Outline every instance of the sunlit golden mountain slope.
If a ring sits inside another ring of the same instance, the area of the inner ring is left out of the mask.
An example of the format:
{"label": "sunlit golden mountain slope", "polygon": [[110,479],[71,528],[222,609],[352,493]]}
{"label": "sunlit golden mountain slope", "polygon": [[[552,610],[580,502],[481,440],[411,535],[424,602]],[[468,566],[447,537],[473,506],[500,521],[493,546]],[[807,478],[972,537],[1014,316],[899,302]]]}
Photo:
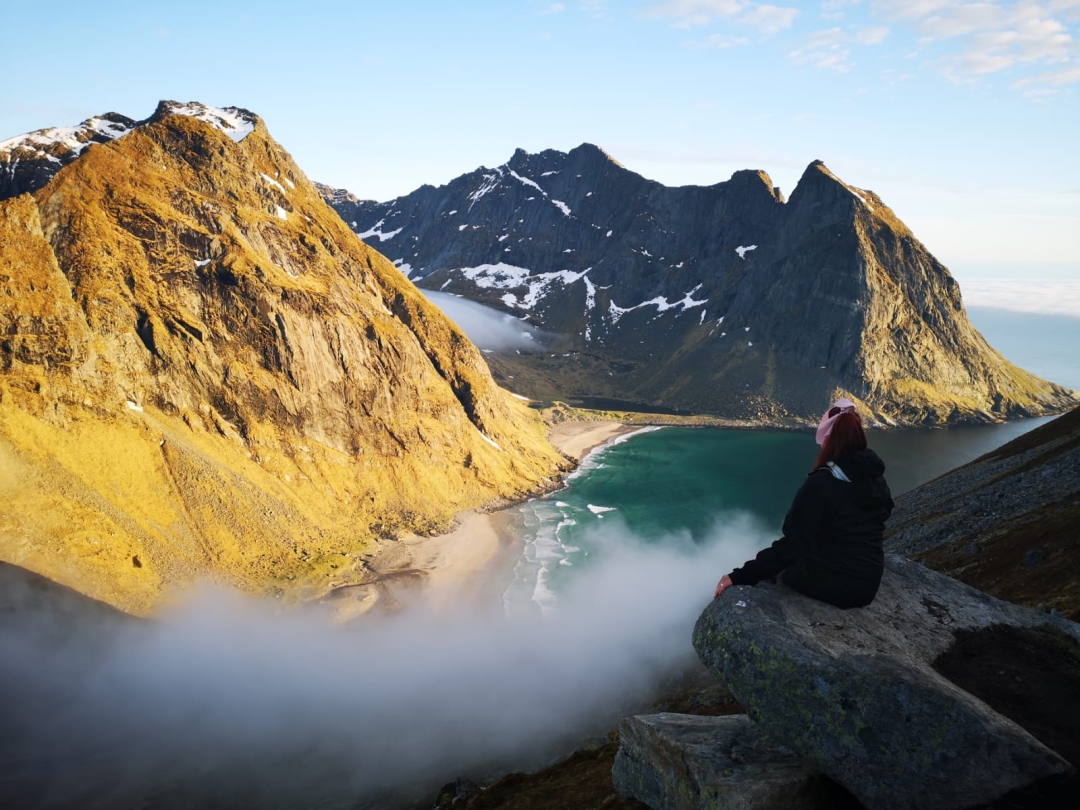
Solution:
{"label": "sunlit golden mountain slope", "polygon": [[197,105],[162,104],[155,115],[115,141],[87,146],[42,189],[0,202],[0,557],[127,610],[147,612],[171,591],[205,578],[292,598],[317,595],[355,577],[360,555],[374,537],[443,527],[457,510],[527,493],[545,484],[562,463],[532,412],[495,385],[478,350],[383,257],[363,244],[328,206],[258,118],[241,110],[222,123]]}

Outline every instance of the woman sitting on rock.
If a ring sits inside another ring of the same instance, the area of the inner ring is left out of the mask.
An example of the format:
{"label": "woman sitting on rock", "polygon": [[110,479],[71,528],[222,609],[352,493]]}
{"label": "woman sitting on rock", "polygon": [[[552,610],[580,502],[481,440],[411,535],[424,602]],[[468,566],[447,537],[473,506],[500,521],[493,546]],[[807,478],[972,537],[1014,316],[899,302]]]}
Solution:
{"label": "woman sitting on rock", "polygon": [[783,536],[755,557],[720,580],[714,598],[733,585],[753,585],[762,580],[781,575],[783,583],[804,594],[845,609],[870,605],[879,587],[884,565],[883,529],[894,505],[884,476],[884,463],[867,445],[866,436],[854,403],[842,398],[822,417],[815,437],[821,448],[812,470],[797,493],[783,524]]}

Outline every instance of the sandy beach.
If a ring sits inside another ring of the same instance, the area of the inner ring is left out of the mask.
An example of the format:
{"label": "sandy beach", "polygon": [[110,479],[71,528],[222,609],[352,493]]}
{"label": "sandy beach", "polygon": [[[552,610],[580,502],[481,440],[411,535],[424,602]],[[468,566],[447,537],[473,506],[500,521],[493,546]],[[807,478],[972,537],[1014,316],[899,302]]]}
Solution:
{"label": "sandy beach", "polygon": [[[510,528],[510,516],[506,510],[487,512],[476,510],[458,514],[454,528],[445,534],[429,537],[410,535],[382,544],[370,566],[373,576],[369,582],[340,588],[324,600],[336,621],[347,621],[373,610],[393,611],[420,599],[441,607],[456,604],[478,605],[499,598],[499,575],[521,552]],[[618,437],[641,429],[613,421],[563,422],[550,428],[549,439],[557,449],[579,462],[592,450]]]}
{"label": "sandy beach", "polygon": [[557,449],[579,462],[592,450],[619,436],[640,430],[641,426],[633,426],[613,421],[575,421],[561,423],[551,427],[548,438]]}

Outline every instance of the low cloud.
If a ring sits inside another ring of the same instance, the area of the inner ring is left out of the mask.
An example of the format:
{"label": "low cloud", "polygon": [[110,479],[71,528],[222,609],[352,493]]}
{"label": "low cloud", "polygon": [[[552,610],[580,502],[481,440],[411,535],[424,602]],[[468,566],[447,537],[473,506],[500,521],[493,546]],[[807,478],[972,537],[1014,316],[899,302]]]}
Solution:
{"label": "low cloud", "polygon": [[425,290],[420,291],[437,306],[482,350],[498,351],[508,349],[537,348],[537,341],[543,333],[512,315],[451,294]]}
{"label": "low cloud", "polygon": [[41,603],[37,593],[4,593],[7,612],[0,613],[0,673],[3,684],[2,793],[19,798],[49,797],[50,806],[131,805],[151,796],[187,806],[325,806],[342,801],[363,806],[412,806],[444,782],[461,775],[476,780],[510,769],[533,766],[613,727],[624,713],[640,709],[659,679],[692,659],[691,630],[720,576],[750,556],[767,538],[751,519],[730,514],[700,547],[681,535],[647,546],[614,521],[589,538],[594,554],[548,616],[525,612],[415,604],[383,617],[364,616],[351,625],[335,626],[318,610],[282,611],[274,604],[223,592],[204,592],[149,622],[134,622],[99,634],[73,631],[18,601]]}
{"label": "low cloud", "polygon": [[1029,313],[1041,313],[1080,317],[1080,281],[1033,282],[1029,279],[984,279],[972,278],[961,281],[961,290],[965,305],[969,307],[984,307]]}

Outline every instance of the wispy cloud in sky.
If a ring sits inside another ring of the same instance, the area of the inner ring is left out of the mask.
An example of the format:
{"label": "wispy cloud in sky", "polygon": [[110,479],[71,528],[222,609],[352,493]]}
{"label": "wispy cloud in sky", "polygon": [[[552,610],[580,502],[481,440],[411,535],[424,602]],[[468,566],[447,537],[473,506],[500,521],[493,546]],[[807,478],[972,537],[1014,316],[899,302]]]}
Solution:
{"label": "wispy cloud in sky", "polygon": [[813,32],[801,46],[788,54],[789,60],[798,65],[808,64],[818,68],[831,69],[845,74],[854,66],[850,58],[850,50],[844,46],[849,42],[849,35],[839,27]]}
{"label": "wispy cloud in sky", "polygon": [[763,36],[770,36],[793,26],[799,12],[798,8],[737,0],[668,0],[663,3],[650,7],[646,12],[647,16],[671,20],[674,27],[690,29],[709,25],[719,20],[754,29]]}
{"label": "wispy cloud in sky", "polygon": [[[672,28],[707,32],[687,44],[694,48],[725,49],[750,43],[753,37],[770,38],[779,36],[791,64],[847,73],[857,68],[856,50],[889,42],[909,53],[914,45],[924,53],[926,67],[954,84],[979,84],[988,77],[1007,77],[1010,87],[1035,100],[1051,97],[1073,83],[1080,83],[1080,42],[1076,31],[1080,18],[1080,0],[864,0],[824,0],[815,9],[742,0],[666,0],[645,6],[644,17],[666,21]],[[826,25],[814,31],[814,22]]]}
{"label": "wispy cloud in sky", "polygon": [[1033,97],[1055,92],[1064,85],[1080,82],[1080,71],[1075,64],[1080,58],[1080,45],[1074,35],[1075,24],[1080,21],[1080,0],[1019,0],[1015,2],[949,2],[945,0],[879,0],[873,8],[884,18],[912,26],[924,46],[939,46],[939,69],[946,78],[956,83],[977,82],[985,77],[1015,69],[1026,69],[1029,74],[1015,79],[1012,86]]}
{"label": "wispy cloud in sky", "polygon": [[788,53],[789,60],[796,65],[808,65],[823,69],[828,69],[843,73],[849,72],[855,65],[851,57],[850,45],[871,46],[883,43],[889,34],[889,29],[881,26],[861,28],[851,30],[838,26],[813,32],[802,41],[797,48]]}
{"label": "wispy cloud in sky", "polygon": [[722,33],[715,33],[698,40],[694,40],[689,43],[690,47],[699,48],[709,48],[722,49],[750,44],[750,40],[748,37]]}
{"label": "wispy cloud in sky", "polygon": [[[634,171],[669,185],[716,183],[742,167],[764,168],[789,192],[811,158],[820,157],[844,178],[880,193],[942,259],[1078,262],[1080,199],[1049,196],[1080,177],[1080,155],[1074,145],[1080,96],[1080,0],[529,0],[525,3],[430,4],[429,14],[413,15],[400,3],[341,4],[335,15],[310,15],[298,7],[267,16],[220,13],[221,0],[187,0],[182,16],[159,4],[143,4],[135,15],[124,4],[74,5],[57,18],[38,4],[14,3],[4,20],[12,30],[49,30],[55,58],[42,61],[31,38],[11,38],[0,51],[0,67],[19,78],[0,97],[0,139],[44,127],[70,125],[110,109],[138,118],[149,115],[161,97],[252,108],[309,175],[374,199],[392,199],[427,183],[441,183],[512,153],[515,148],[568,150],[585,140],[615,151]],[[1039,193],[1018,217],[1016,195],[962,194],[945,199],[925,183],[958,184],[988,176]],[[263,50],[296,53],[298,66],[268,84],[252,74],[246,54]],[[356,30],[375,32],[356,59],[361,72],[335,70],[340,54],[354,52]],[[394,126],[371,126],[371,93],[377,92],[380,118]],[[198,23],[213,16],[221,36],[206,39]],[[130,63],[140,64],[139,82],[130,82]],[[99,59],[105,53],[126,53],[121,62]]]}

